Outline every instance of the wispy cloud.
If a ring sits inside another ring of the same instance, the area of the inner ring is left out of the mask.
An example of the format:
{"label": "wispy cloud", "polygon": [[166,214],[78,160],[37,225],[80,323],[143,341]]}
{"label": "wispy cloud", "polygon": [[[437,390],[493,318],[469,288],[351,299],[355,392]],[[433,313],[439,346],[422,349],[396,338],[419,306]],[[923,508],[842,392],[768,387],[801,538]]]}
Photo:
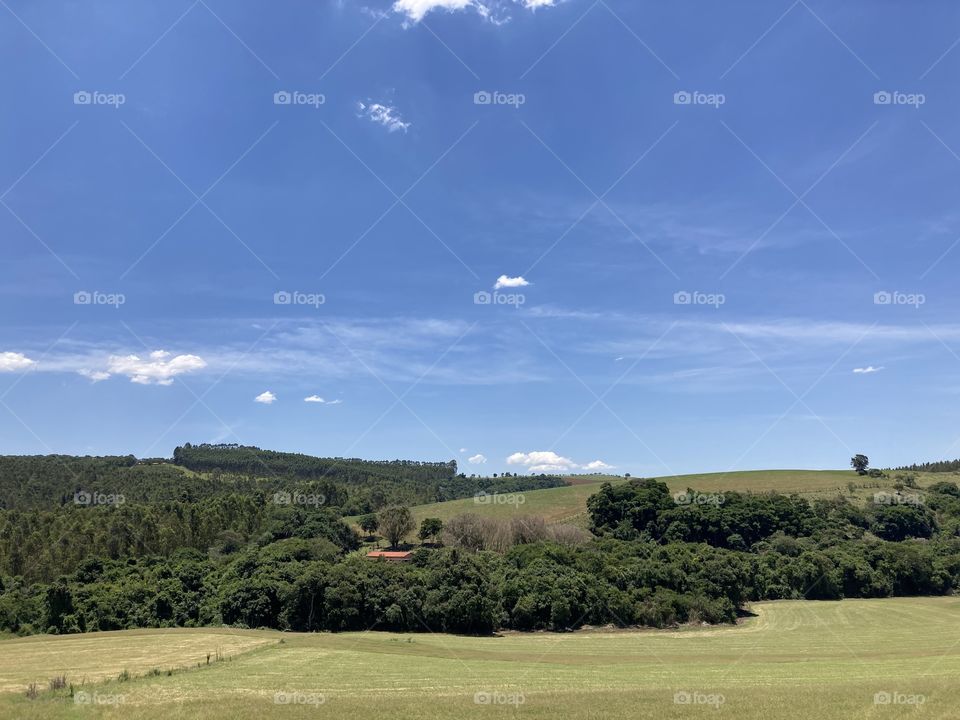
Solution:
{"label": "wispy cloud", "polygon": [[420,22],[428,13],[441,10],[451,12],[470,10],[477,12],[480,16],[497,24],[502,24],[510,19],[507,13],[510,7],[519,6],[532,11],[541,8],[556,6],[561,0],[395,0],[392,7],[394,12],[404,15],[410,23]]}
{"label": "wispy cloud", "polygon": [[320,396],[316,395],[311,395],[305,398],[304,397],[304,402],[309,403],[331,405],[335,405],[339,404],[343,401],[339,399],[329,401]]}
{"label": "wispy cloud", "polygon": [[268,390],[269,391],[265,391],[254,398],[254,402],[269,405],[274,403],[277,399],[276,395],[272,392]]}
{"label": "wispy cloud", "polygon": [[854,368],[853,371],[854,374],[870,374],[878,372],[884,369],[883,367],[875,367],[871,365],[866,367]]}

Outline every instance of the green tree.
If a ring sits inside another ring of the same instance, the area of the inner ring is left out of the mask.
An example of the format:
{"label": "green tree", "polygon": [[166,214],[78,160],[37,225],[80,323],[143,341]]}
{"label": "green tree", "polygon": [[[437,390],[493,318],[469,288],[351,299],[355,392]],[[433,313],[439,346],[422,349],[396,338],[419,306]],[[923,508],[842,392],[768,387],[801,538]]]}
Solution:
{"label": "green tree", "polygon": [[387,539],[391,547],[396,547],[415,527],[414,521],[409,509],[404,506],[389,506],[381,510],[377,516],[379,533]]}
{"label": "green tree", "polygon": [[378,517],[374,514],[367,514],[360,518],[359,525],[364,532],[369,536],[373,535],[377,531],[379,524]]}
{"label": "green tree", "polygon": [[418,536],[421,541],[425,541],[429,539],[434,540],[439,536],[443,528],[443,523],[441,519],[437,518],[425,518],[421,523]]}

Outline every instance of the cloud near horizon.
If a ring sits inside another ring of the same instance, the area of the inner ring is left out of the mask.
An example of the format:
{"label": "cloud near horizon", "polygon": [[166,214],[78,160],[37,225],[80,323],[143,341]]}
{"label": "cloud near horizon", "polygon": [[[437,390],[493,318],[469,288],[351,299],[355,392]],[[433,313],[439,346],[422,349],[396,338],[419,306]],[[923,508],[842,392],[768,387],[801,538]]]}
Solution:
{"label": "cloud near horizon", "polygon": [[584,465],[579,464],[568,458],[551,451],[533,451],[528,453],[518,452],[514,453],[507,458],[507,465],[522,465],[531,473],[552,473],[556,474],[569,473],[575,470],[592,470],[611,469],[615,467],[600,460],[596,460]]}

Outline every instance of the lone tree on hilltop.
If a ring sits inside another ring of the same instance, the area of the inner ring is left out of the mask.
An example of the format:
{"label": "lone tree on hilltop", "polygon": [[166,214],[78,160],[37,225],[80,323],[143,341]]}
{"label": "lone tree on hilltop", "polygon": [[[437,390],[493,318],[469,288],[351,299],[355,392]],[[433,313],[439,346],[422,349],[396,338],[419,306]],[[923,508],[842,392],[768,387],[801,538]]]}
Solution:
{"label": "lone tree on hilltop", "polygon": [[867,469],[869,465],[869,460],[867,456],[862,454],[856,454],[851,460],[851,465],[856,472],[860,475],[864,475],[867,473]]}

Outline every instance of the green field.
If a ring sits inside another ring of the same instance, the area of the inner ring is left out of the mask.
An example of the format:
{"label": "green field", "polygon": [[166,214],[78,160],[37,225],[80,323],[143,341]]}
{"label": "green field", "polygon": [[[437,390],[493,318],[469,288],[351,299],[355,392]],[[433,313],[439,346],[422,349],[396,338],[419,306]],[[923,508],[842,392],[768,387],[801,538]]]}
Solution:
{"label": "green field", "polygon": [[[796,493],[809,498],[832,496],[839,493],[864,500],[879,490],[891,490],[893,482],[892,478],[875,479],[859,476],[851,470],[766,470],[672,476],[656,478],[667,484],[675,493],[690,488],[709,494],[733,491],[750,492],[776,491],[787,494]],[[626,482],[622,476],[585,475],[567,478],[574,485],[479,499],[469,498],[417,506],[412,511],[417,522],[426,517],[436,517],[446,520],[456,515],[467,512],[499,517],[521,514],[541,515],[550,523],[566,522],[587,526],[586,500],[604,482]],[[915,474],[921,486],[940,480],[958,480],[955,474]],[[858,486],[852,494],[847,487],[850,482]]]}
{"label": "green field", "polygon": [[[203,718],[207,720],[259,718],[550,718],[736,718],[755,719],[956,718],[960,710],[960,598],[904,598],[831,602],[783,601],[753,605],[754,616],[735,627],[688,628],[672,631],[614,631],[597,629],[565,634],[510,634],[489,638],[378,633],[296,634],[263,631],[203,630],[131,631],[60,637],[0,640],[0,718]],[[73,683],[88,678],[84,696],[115,704],[75,703],[66,691],[46,692],[30,701],[22,691],[29,681],[42,682],[63,671]],[[206,653],[228,644],[239,655],[206,666]],[[197,666],[168,676],[135,677],[151,667]],[[91,684],[88,679],[115,675],[127,668],[134,679]],[[876,694],[899,702],[874,704]]]}

